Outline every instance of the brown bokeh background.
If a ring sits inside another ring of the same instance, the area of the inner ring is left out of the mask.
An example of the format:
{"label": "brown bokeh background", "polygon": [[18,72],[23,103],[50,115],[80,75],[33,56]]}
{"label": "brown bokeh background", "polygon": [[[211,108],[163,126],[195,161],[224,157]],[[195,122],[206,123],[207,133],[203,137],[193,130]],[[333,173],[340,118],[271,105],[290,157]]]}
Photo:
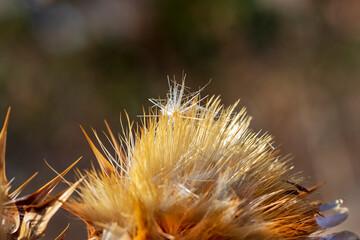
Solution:
{"label": "brown bokeh background", "polygon": [[[44,163],[45,158],[56,170],[61,171],[79,157],[84,156],[78,165],[79,169],[89,169],[94,158],[79,127],[81,123],[89,132],[91,126],[100,131],[106,128],[102,119],[107,119],[114,130],[120,131],[119,116],[124,108],[135,122],[143,107],[149,107],[148,97],[164,97],[167,90],[167,75],[180,81],[184,71],[187,75],[186,84],[194,91],[212,81],[204,91],[202,95],[221,95],[225,104],[231,104],[241,97],[240,105],[248,108],[249,114],[253,116],[252,129],[266,131],[275,137],[275,144],[281,148],[283,156],[291,153],[297,170],[303,172],[306,187],[325,181],[325,185],[313,197],[328,202],[342,197],[351,211],[349,219],[335,230],[346,229],[360,233],[360,176],[358,172],[360,166],[360,6],[358,0],[301,0],[194,0],[84,0],[66,1],[44,0],[1,0],[0,6],[0,110],[3,118],[9,105],[12,109],[8,135],[7,160],[7,175],[9,179],[14,178],[13,187],[18,186],[35,172],[40,173],[24,193],[28,193],[56,176]],[[53,239],[71,222],[66,239],[86,239],[85,225],[62,210],[50,223],[45,239]],[[74,174],[68,174],[67,179],[74,180]]]}

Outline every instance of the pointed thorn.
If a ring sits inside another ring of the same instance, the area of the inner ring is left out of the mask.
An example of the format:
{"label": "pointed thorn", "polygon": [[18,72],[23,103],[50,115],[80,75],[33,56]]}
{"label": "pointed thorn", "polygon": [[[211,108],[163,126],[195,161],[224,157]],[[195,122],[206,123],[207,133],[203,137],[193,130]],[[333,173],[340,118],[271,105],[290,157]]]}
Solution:
{"label": "pointed thorn", "polygon": [[19,187],[8,196],[12,199],[15,199],[21,192],[29,183],[32,179],[33,180],[38,173],[37,171],[35,174],[34,174]]}
{"label": "pointed thorn", "polygon": [[29,195],[21,198],[14,202],[18,205],[16,206],[33,205],[40,204],[51,192],[56,186],[71,169],[79,162],[81,158],[79,158],[65,170],[41,188],[32,194]]}
{"label": "pointed thorn", "polygon": [[6,146],[7,130],[9,119],[11,108],[12,107],[9,107],[7,112],[3,127],[0,134],[0,180],[5,184],[9,183],[8,182],[7,177],[6,179],[5,164],[5,158]]}
{"label": "pointed thorn", "polygon": [[104,175],[107,174],[111,174],[114,170],[113,166],[109,163],[109,162],[100,152],[96,147],[94,143],[91,140],[84,129],[80,126],[92,150],[95,155],[96,159],[97,159],[100,166],[101,170]]}

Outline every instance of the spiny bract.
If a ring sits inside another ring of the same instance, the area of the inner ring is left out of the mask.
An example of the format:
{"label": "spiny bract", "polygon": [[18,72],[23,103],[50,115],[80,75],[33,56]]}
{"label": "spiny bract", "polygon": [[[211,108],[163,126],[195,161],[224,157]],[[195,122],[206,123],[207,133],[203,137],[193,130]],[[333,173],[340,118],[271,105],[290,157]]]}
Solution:
{"label": "spiny bract", "polygon": [[52,217],[77,187],[81,180],[71,186],[67,189],[55,196],[49,198],[49,195],[52,191],[63,178],[66,173],[76,164],[76,162],[44,186],[32,194],[19,198],[17,198],[23,189],[36,175],[36,173],[17,189],[10,194],[8,193],[11,187],[6,177],[5,168],[5,155],[7,131],[10,109],[9,108],[4,125],[0,133],[0,192],[1,196],[0,201],[0,240],[32,240],[40,238],[44,235],[48,223]]}
{"label": "spiny bract", "polygon": [[[306,197],[318,187],[308,189],[300,185],[301,179],[291,171],[288,160],[279,156],[277,150],[272,147],[272,136],[256,133],[249,129],[250,119],[243,108],[238,114],[234,110],[237,103],[227,108],[220,104],[220,98],[211,97],[203,105],[199,93],[188,93],[183,84],[174,83],[166,100],[151,99],[155,106],[143,115],[142,124],[134,129],[131,123],[117,141],[107,124],[110,140],[115,154],[104,147],[95,131],[94,132],[104,154],[99,151],[84,132],[99,163],[101,171],[93,170],[86,172],[87,178],[80,187],[80,195],[64,207],[86,222],[88,226],[89,239],[130,239],[143,240],[147,239],[216,240],[299,239],[316,238],[321,230],[339,224],[347,217],[348,209],[340,207],[341,200],[322,205],[316,202],[310,202]],[[357,239],[355,234],[345,231],[337,234],[330,235],[322,239]]]}

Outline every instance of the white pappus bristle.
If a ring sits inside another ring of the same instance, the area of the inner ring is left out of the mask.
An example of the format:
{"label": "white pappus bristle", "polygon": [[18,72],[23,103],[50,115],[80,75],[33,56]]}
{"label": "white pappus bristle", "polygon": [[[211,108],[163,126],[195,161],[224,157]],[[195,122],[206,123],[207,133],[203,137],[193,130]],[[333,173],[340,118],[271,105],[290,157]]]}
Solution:
{"label": "white pappus bristle", "polygon": [[254,132],[249,128],[250,120],[244,108],[237,114],[235,110],[236,104],[227,108],[220,104],[220,98],[212,97],[206,100],[200,97],[200,91],[188,94],[184,82],[181,84],[173,83],[166,100],[150,100],[155,105],[143,117],[143,123],[135,129],[131,129],[131,123],[119,143],[109,128],[109,138],[117,156],[111,156],[110,152],[103,148],[104,156],[87,137],[99,163],[101,171],[93,170],[86,172],[87,177],[80,188],[81,195],[65,206],[68,210],[86,222],[88,226],[89,239],[131,239],[142,240],[149,239],[214,240],[236,239],[240,240],[261,239],[307,239],[322,229],[317,218],[326,218],[319,210],[320,204],[309,202],[308,197],[318,186],[308,189],[300,185],[302,181],[292,171],[288,160],[279,156],[277,150],[272,147],[272,136]]}

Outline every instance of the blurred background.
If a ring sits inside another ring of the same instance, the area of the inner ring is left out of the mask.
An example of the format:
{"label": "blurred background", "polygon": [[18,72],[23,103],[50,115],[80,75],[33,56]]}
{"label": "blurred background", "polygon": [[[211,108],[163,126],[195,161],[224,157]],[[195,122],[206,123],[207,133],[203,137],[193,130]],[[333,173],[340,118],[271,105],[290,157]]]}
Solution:
{"label": "blurred background", "polygon": [[[297,171],[303,171],[306,188],[322,182],[327,182],[313,197],[328,202],[342,197],[351,211],[349,219],[335,230],[346,229],[360,233],[360,158],[360,2],[356,0],[301,0],[146,0],[0,0],[0,112],[3,119],[8,106],[12,106],[8,135],[7,158],[7,177],[14,178],[13,187],[17,187],[35,172],[40,172],[23,194],[29,193],[56,176],[44,163],[45,158],[57,171],[62,171],[80,156],[84,156],[78,165],[79,169],[89,169],[94,158],[78,124],[90,131],[91,126],[100,131],[105,129],[104,119],[108,120],[114,131],[120,131],[119,117],[125,108],[133,121],[137,121],[137,115],[151,105],[147,98],[164,97],[168,88],[167,77],[181,81],[183,73],[187,74],[186,85],[195,91],[211,81],[202,94],[221,95],[224,103],[228,105],[241,98],[240,106],[245,106],[254,118],[251,126],[256,131],[266,131],[273,136],[283,155],[292,154]],[[66,239],[86,239],[86,226],[62,210],[50,223],[45,239],[53,239],[71,222]],[[74,180],[74,174],[69,172],[67,179]]]}

